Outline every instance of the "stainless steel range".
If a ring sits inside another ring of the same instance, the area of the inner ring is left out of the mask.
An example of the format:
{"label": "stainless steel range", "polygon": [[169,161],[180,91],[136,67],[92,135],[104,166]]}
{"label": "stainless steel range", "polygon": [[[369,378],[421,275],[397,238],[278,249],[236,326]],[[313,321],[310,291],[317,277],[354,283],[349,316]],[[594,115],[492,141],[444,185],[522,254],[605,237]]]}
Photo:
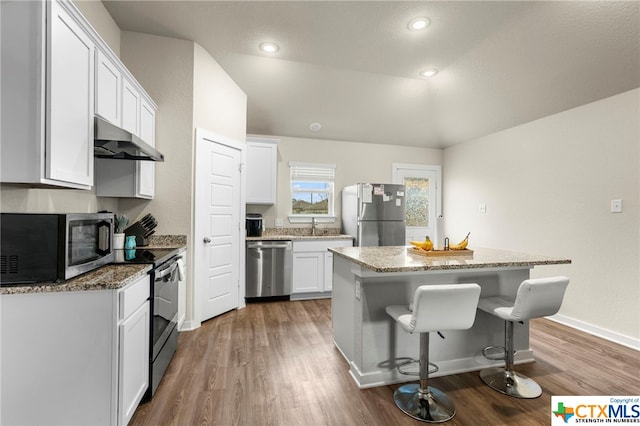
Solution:
{"label": "stainless steel range", "polygon": [[180,249],[166,248],[146,249],[116,250],[115,263],[135,263],[152,264],[154,268],[149,272],[151,285],[150,299],[152,312],[150,328],[150,349],[149,387],[143,400],[147,401],[151,399],[157,388],[177,348],[178,336],[177,324],[178,316],[178,289],[180,278],[180,272],[178,264]]}

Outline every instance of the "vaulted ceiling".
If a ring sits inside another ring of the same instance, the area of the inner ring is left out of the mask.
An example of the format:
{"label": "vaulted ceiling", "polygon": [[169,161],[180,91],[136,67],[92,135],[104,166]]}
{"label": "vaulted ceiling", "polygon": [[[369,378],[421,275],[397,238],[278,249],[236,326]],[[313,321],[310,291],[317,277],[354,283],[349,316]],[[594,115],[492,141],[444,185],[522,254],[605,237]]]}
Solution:
{"label": "vaulted ceiling", "polygon": [[[195,41],[206,49],[248,96],[248,133],[441,148],[470,140],[616,94],[640,87],[640,1],[415,1],[111,1],[102,1],[121,29]],[[429,17],[430,25],[424,30],[410,31],[407,22],[419,16]],[[280,50],[270,54],[258,50],[263,41],[277,42]],[[432,78],[420,77],[420,71],[435,67],[439,72]],[[321,130],[312,132],[310,123],[321,123]]]}

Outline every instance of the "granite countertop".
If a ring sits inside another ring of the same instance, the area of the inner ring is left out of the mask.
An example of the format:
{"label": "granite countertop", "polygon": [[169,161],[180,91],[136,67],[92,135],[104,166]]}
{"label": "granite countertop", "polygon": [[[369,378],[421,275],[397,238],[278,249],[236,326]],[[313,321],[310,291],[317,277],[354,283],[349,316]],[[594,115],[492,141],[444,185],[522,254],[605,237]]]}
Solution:
{"label": "granite countertop", "polygon": [[264,235],[260,237],[246,237],[246,241],[290,241],[313,240],[352,240],[353,236],[341,234],[333,235],[314,235],[316,236],[308,235],[275,235]]}
{"label": "granite countertop", "polygon": [[351,240],[354,238],[350,235],[340,234],[340,228],[316,228],[316,235],[311,235],[311,228],[306,228],[269,228],[264,230],[262,236],[258,237],[246,237],[246,241],[290,241],[313,240]]}
{"label": "granite countertop", "polygon": [[333,253],[354,263],[376,272],[404,272],[442,270],[512,267],[531,267],[540,265],[571,264],[571,259],[559,258],[485,248],[473,248],[473,254],[457,253],[451,250],[451,255],[428,257],[413,252],[413,247],[397,246],[388,246],[386,247],[338,247],[328,249]]}
{"label": "granite countertop", "polygon": [[[12,285],[0,287],[0,295],[53,292],[98,290],[111,290],[123,287],[132,281],[147,274],[153,265],[148,264],[110,264],[60,283],[52,282],[44,282],[31,285]],[[152,235],[149,239],[149,245],[140,248],[167,248],[186,249],[187,235]]]}
{"label": "granite countertop", "polygon": [[186,248],[187,242],[187,235],[153,235],[149,237],[149,245],[141,248]]}
{"label": "granite countertop", "polygon": [[133,280],[146,275],[153,265],[146,264],[111,264],[99,268],[95,270],[78,276],[61,283],[49,282],[45,282],[32,285],[26,285],[22,286],[18,285],[0,287],[0,295],[13,294],[56,292],[98,290],[111,290],[123,287]]}

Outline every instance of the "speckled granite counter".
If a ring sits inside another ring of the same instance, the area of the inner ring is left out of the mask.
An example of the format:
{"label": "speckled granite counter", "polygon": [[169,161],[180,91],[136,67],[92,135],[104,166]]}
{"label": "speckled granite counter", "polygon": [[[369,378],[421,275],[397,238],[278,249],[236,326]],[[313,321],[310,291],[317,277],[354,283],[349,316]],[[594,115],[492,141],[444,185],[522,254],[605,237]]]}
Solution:
{"label": "speckled granite counter", "polygon": [[471,269],[488,268],[519,267],[531,267],[541,265],[569,264],[572,260],[559,258],[483,248],[475,248],[472,255],[466,255],[452,251],[450,255],[435,257],[428,257],[413,253],[411,247],[342,247],[328,249],[337,255],[375,272],[401,272],[439,270]]}
{"label": "speckled granite counter", "polygon": [[149,245],[144,248],[186,248],[187,242],[187,235],[153,235],[149,237]]}
{"label": "speckled granite counter", "polygon": [[268,229],[264,230],[263,235],[259,237],[246,237],[246,241],[292,241],[315,240],[353,240],[353,236],[342,234],[340,234],[340,228],[318,228],[315,235],[311,235],[311,228],[276,228],[274,229]]}
{"label": "speckled granite counter", "polygon": [[[466,283],[478,283],[481,288],[481,297],[494,296],[514,299],[521,282],[529,278],[531,268],[553,265],[561,269],[572,262],[568,259],[473,247],[473,254],[431,257],[411,253],[411,247],[346,247],[329,249],[333,254],[332,321],[334,342],[347,361],[350,374],[361,388],[397,383],[413,379],[399,374],[395,368],[395,359],[405,357],[416,358],[419,352],[419,339],[401,330],[384,309],[389,305],[407,305],[412,302],[417,286]],[[446,340],[435,338],[430,341],[431,360],[440,367],[433,377],[469,371],[476,371],[486,367],[500,365],[501,361],[486,360],[480,353],[485,346],[504,344],[504,322],[494,316],[477,310],[474,326],[468,330],[445,331]],[[533,353],[529,345],[529,323],[525,321],[514,328],[515,363],[534,362]],[[569,275],[566,269],[561,274]]]}
{"label": "speckled granite counter", "polygon": [[21,286],[20,285],[0,287],[0,295],[54,292],[79,291],[94,290],[117,289],[122,287],[140,277],[146,275],[151,268],[151,265],[139,264],[133,265],[107,265],[90,272],[81,275],[61,283],[56,283],[52,282]]}
{"label": "speckled granite counter", "polygon": [[246,241],[290,241],[313,240],[353,240],[353,237],[349,235],[337,234],[339,235],[314,235],[316,236],[308,235],[264,235],[260,237],[246,237]]}

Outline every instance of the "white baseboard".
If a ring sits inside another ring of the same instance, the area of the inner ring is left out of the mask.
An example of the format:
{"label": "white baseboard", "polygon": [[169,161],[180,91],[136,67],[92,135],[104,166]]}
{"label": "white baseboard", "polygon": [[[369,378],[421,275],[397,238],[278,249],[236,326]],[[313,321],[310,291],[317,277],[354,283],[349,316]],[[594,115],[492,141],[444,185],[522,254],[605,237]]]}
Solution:
{"label": "white baseboard", "polygon": [[636,350],[640,351],[640,339],[638,339],[627,336],[580,321],[560,314],[555,315],[547,318],[551,320],[587,333],[607,340]]}
{"label": "white baseboard", "polygon": [[182,325],[179,329],[179,331],[191,331],[196,329],[200,327],[201,323],[197,321],[184,321]]}

